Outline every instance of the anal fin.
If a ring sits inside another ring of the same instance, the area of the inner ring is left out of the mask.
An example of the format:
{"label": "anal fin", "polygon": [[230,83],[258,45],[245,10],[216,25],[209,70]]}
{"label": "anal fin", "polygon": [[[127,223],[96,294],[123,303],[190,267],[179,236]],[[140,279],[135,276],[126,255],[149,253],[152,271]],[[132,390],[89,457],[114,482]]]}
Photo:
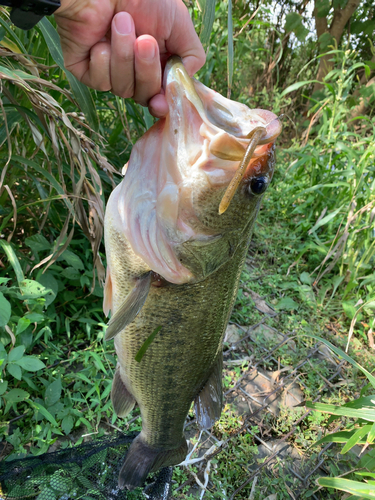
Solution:
{"label": "anal fin", "polygon": [[134,287],[116,312],[109,321],[105,336],[105,340],[107,341],[112,339],[119,333],[130,323],[134,320],[142,308],[145,302],[150,289],[152,272],[151,271],[138,278],[138,279]]}
{"label": "anal fin", "polygon": [[116,413],[120,417],[125,417],[133,408],[136,402],[134,398],[128,390],[121,377],[120,370],[120,366],[118,363],[116,370],[113,381],[111,393],[111,399],[113,407]]}
{"label": "anal fin", "polygon": [[195,399],[195,412],[198,424],[200,428],[205,429],[211,428],[215,421],[219,419],[221,414],[223,397],[222,386],[222,372],[223,362],[222,353],[220,352],[213,366],[212,371],[206,383]]}

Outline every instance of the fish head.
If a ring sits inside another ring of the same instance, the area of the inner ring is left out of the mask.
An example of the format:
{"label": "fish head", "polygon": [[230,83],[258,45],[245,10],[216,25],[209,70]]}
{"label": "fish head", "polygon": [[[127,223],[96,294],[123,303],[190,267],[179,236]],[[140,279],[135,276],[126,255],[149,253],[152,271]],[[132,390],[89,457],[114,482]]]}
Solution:
{"label": "fish head", "polygon": [[246,105],[229,100],[195,80],[190,78],[179,58],[171,57],[166,66],[164,76],[164,89],[170,112],[166,118],[158,121],[137,143],[133,149],[119,198],[119,211],[123,228],[134,251],[156,272],[169,282],[179,284],[202,280],[230,259],[240,244],[250,239],[251,232],[263,195],[271,181],[274,169],[274,143],[281,130],[281,124],[274,113],[260,109],[251,110]]}

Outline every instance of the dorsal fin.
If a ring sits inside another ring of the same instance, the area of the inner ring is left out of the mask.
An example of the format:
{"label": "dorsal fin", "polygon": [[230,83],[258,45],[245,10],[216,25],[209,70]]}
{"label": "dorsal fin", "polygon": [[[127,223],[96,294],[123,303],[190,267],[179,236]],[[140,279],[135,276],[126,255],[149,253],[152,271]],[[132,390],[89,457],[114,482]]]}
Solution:
{"label": "dorsal fin", "polygon": [[105,336],[105,340],[111,340],[119,333],[130,323],[134,320],[142,308],[146,300],[150,288],[152,271],[151,271],[138,278],[138,279],[134,287],[127,296],[122,304],[109,321]]}

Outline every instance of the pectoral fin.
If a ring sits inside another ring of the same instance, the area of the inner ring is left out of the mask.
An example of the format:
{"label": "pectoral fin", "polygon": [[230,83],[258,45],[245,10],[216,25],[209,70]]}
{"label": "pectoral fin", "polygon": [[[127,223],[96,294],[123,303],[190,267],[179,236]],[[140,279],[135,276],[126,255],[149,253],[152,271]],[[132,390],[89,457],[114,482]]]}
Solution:
{"label": "pectoral fin", "polygon": [[204,387],[195,399],[195,412],[198,425],[203,429],[207,429],[211,428],[215,421],[219,419],[221,414],[223,397],[222,390],[222,370],[223,362],[222,355],[220,352],[214,364],[211,374]]}
{"label": "pectoral fin", "polygon": [[104,289],[103,310],[105,315],[108,316],[109,311],[111,310],[113,306],[112,287],[112,283],[110,269],[108,265],[107,270],[106,279]]}
{"label": "pectoral fin", "polygon": [[105,336],[105,341],[112,339],[134,320],[142,308],[146,300],[151,284],[151,271],[139,278],[135,286],[125,299],[123,303],[109,321]]}

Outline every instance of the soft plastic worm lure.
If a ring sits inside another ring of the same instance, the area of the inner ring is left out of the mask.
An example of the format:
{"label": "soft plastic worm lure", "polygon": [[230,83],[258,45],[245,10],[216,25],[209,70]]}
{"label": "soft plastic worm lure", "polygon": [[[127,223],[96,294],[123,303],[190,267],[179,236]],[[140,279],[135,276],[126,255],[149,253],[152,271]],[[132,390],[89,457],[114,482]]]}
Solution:
{"label": "soft plastic worm lure", "polygon": [[260,126],[255,128],[248,134],[247,138],[250,138],[250,141],[248,145],[239,167],[230,183],[229,184],[220,203],[219,208],[219,215],[223,214],[228,208],[233,197],[240,183],[244,176],[249,163],[257,146],[262,138],[266,132],[266,128]]}

